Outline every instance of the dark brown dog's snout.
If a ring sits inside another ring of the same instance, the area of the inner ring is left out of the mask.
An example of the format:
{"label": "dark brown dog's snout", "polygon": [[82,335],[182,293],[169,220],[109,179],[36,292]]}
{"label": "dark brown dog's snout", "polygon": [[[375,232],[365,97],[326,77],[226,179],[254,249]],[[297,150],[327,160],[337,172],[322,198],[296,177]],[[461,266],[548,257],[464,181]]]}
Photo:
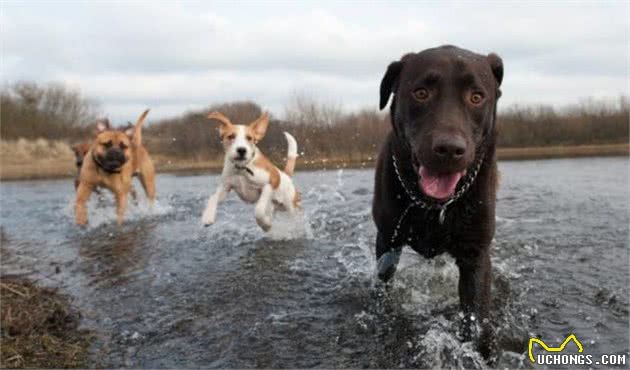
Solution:
{"label": "dark brown dog's snout", "polygon": [[443,160],[450,161],[458,161],[465,157],[467,149],[466,141],[461,136],[449,134],[437,134],[433,136],[431,149],[434,155]]}

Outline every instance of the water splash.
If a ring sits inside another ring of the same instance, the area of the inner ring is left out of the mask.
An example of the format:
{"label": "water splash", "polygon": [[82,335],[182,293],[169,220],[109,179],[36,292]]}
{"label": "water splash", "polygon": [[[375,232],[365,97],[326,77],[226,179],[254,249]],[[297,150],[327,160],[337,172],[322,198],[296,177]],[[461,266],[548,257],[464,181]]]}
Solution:
{"label": "water splash", "polygon": [[[89,200],[86,205],[88,212],[88,222],[87,229],[91,229],[116,222],[116,204],[114,196],[110,191],[102,191],[101,194],[94,194]],[[125,222],[131,222],[151,217],[162,216],[173,212],[174,208],[165,200],[156,199],[152,206],[143,196],[136,200],[129,199],[124,218]],[[75,222],[75,199],[72,197],[67,199],[67,203],[62,212],[71,224]]]}
{"label": "water splash", "polygon": [[266,237],[274,241],[281,241],[299,239],[313,239],[313,232],[307,217],[303,211],[299,210],[292,216],[285,212],[277,212],[274,216],[273,225],[270,231],[265,234]]}

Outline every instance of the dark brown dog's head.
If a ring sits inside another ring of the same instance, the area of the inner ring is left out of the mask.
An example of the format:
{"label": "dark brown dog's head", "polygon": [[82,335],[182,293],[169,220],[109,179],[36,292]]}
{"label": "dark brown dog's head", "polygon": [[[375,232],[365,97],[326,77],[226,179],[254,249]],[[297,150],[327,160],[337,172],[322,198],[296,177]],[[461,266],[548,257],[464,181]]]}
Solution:
{"label": "dark brown dog's head", "polygon": [[85,155],[86,155],[90,148],[90,143],[88,142],[82,142],[72,146],[72,149],[74,153],[75,157],[75,162],[77,169],[81,169],[84,159]]}
{"label": "dark brown dog's head", "polygon": [[503,77],[502,59],[495,54],[485,56],[452,46],[443,46],[405,55],[401,60],[390,64],[382,80],[380,88],[380,109],[384,108],[388,103],[390,95],[394,94],[391,110],[393,128],[400,142],[408,147],[416,171],[420,179],[419,185],[424,194],[439,201],[453,196],[458,183],[475,160],[478,150],[483,149],[484,142],[495,134],[496,103],[501,94],[499,87]]}
{"label": "dark brown dog's head", "polygon": [[128,127],[118,130],[111,127],[108,120],[101,120],[97,121],[96,128],[97,134],[92,149],[93,158],[97,165],[107,172],[113,173],[120,172],[120,169],[128,162],[131,157],[131,150],[141,144],[141,126],[148,113],[147,109],[140,117],[135,126]]}

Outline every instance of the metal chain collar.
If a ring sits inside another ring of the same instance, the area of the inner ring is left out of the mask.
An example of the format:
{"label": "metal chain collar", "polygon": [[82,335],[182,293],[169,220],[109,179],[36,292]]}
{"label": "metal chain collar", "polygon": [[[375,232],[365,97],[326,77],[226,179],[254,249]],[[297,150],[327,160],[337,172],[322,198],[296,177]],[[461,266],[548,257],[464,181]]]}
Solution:
{"label": "metal chain collar", "polygon": [[446,214],[447,207],[454,202],[463,196],[463,195],[470,187],[474,182],[484,161],[485,151],[481,151],[473,167],[472,171],[468,171],[462,186],[460,188],[453,196],[444,202],[427,202],[423,200],[421,194],[416,195],[412,190],[408,188],[407,184],[403,179],[400,173],[396,156],[392,153],[392,159],[396,175],[411,202],[403,212],[398,221],[390,240],[390,244],[393,244],[398,236],[404,219],[411,208],[416,207],[429,210],[439,210],[439,223],[443,224]]}

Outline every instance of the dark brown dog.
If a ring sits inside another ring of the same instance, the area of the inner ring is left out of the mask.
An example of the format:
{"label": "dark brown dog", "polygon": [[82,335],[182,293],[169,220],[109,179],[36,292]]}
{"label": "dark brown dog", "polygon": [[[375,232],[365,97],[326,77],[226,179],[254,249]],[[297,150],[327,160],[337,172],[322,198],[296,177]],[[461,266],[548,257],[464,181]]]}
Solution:
{"label": "dark brown dog", "polygon": [[98,133],[89,151],[85,155],[80,173],[76,199],[75,210],[76,223],[82,225],[87,223],[87,214],[86,203],[93,190],[99,186],[105,187],[111,190],[115,195],[117,204],[117,222],[121,225],[127,204],[127,196],[130,191],[132,177],[137,174],[150,202],[153,203],[155,196],[155,173],[153,164],[146,149],[142,145],[141,127],[149,111],[147,109],[140,117],[134,126],[124,131],[113,130],[108,124],[102,121],[97,124]]}
{"label": "dark brown dog", "polygon": [[75,157],[75,164],[77,168],[77,175],[74,182],[75,186],[75,191],[79,185],[79,177],[85,156],[89,150],[92,145],[88,142],[82,142],[77,144],[76,144],[71,147],[74,153]]}
{"label": "dark brown dog", "polygon": [[475,321],[481,323],[480,351],[487,359],[493,348],[494,337],[489,318],[491,279],[490,245],[494,235],[497,174],[495,155],[496,129],[496,105],[501,93],[499,88],[503,77],[503,61],[495,54],[484,56],[452,46],[443,46],[406,55],[400,60],[389,65],[380,85],[380,108],[384,109],[393,93],[390,112],[393,129],[380,153],[376,171],[373,216],[378,230],[376,244],[379,278],[387,282],[394,274],[403,245],[408,245],[418,253],[428,258],[447,252],[454,257],[460,273],[459,292],[461,307],[465,314],[463,333],[467,340],[474,336]]}

